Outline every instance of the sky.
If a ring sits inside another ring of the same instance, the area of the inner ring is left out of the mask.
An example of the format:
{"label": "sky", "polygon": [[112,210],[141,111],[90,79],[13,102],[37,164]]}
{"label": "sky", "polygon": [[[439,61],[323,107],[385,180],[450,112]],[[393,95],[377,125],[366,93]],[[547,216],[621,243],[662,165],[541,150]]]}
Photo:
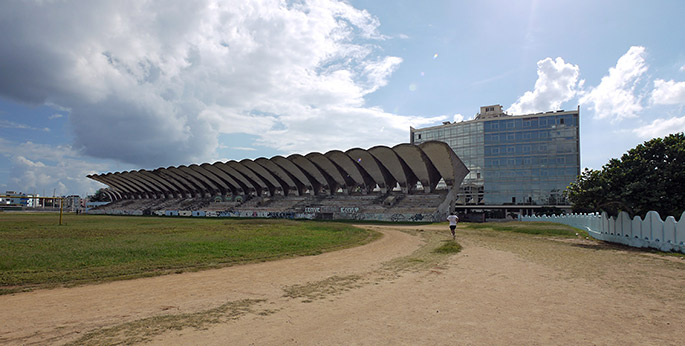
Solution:
{"label": "sky", "polygon": [[10,0],[0,2],[0,131],[0,193],[9,190],[50,195],[88,195],[105,186],[85,177],[89,174],[144,169],[231,160],[398,144],[409,141],[409,129],[474,118],[480,106],[500,104],[512,115],[581,107],[581,168],[597,169],[646,140],[685,130],[685,25],[682,21],[685,2],[678,0],[588,0],[425,1],[331,0],[196,0],[120,0],[116,1]]}

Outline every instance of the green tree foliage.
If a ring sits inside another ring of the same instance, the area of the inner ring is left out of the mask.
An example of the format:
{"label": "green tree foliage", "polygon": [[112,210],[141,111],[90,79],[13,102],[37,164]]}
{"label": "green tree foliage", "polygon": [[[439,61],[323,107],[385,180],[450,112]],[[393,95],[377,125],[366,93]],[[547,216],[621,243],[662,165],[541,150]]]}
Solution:
{"label": "green tree foliage", "polygon": [[95,194],[91,196],[89,196],[90,201],[95,202],[108,202],[110,201],[110,197],[105,193],[103,188],[97,190]]}
{"label": "green tree foliage", "polygon": [[565,194],[573,205],[573,209],[577,212],[605,211],[614,216],[620,211],[626,211],[632,215],[644,216],[649,210],[654,210],[664,217],[670,215],[679,217],[685,209],[685,136],[682,132],[662,138],[652,139],[630,150],[619,159],[612,159],[599,170],[585,169],[575,182],[570,184]]}

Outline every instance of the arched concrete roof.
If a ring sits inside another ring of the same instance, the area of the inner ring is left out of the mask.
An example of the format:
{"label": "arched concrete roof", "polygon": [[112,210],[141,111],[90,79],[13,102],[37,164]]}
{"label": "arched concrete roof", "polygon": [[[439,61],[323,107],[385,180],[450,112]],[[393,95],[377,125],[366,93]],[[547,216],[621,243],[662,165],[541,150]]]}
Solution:
{"label": "arched concrete roof", "polygon": [[108,195],[111,201],[115,201],[123,198],[122,197],[122,196],[108,188],[101,191],[107,195]]}
{"label": "arched concrete roof", "polygon": [[420,144],[419,146],[437,169],[447,185],[450,186],[459,185],[469,172],[468,168],[466,166],[446,143],[437,141],[428,141]]}
{"label": "arched concrete roof", "polygon": [[315,180],[309,178],[301,168],[300,168],[291,161],[281,156],[275,156],[270,159],[270,161],[276,164],[280,167],[286,172],[287,172],[296,184],[299,182],[298,188],[301,188],[301,193],[303,195],[305,190],[309,190],[311,194],[315,194],[316,190],[320,189],[319,183]]}
{"label": "arched concrete roof", "polygon": [[159,180],[152,179],[146,175],[141,173],[142,169],[138,171],[132,171],[128,173],[132,176],[134,176],[140,180],[146,182],[147,186],[152,186],[157,192],[162,194],[166,198],[174,195],[174,191],[168,190],[170,189]]}
{"label": "arched concrete roof", "polygon": [[100,175],[90,175],[86,177],[88,177],[99,182],[109,186],[111,190],[112,191],[116,191],[122,199],[123,198],[129,198],[129,196],[130,192],[126,189],[122,189],[122,187],[117,183],[119,182],[112,181],[106,178],[104,173]]}
{"label": "arched concrete roof", "polygon": [[355,185],[363,188],[368,191],[374,188],[375,182],[367,172],[355,161],[347,154],[338,150],[331,150],[324,155],[332,161],[338,168],[344,172],[347,183],[348,186]]}
{"label": "arched concrete roof", "polygon": [[141,198],[141,194],[139,190],[134,187],[126,182],[120,179],[112,173],[108,173],[100,177],[104,180],[108,181],[116,186],[119,190],[123,192],[129,196],[129,198]]}
{"label": "arched concrete roof", "polygon": [[151,171],[144,170],[87,176],[107,185],[112,198],[154,198],[174,196],[203,196],[215,194],[262,194],[267,190],[271,196],[280,191],[285,195],[302,194],[308,190],[311,194],[334,193],[340,187],[347,193],[363,189],[368,192],[377,184],[384,192],[398,184],[407,192],[415,187],[417,180],[421,182],[426,193],[432,192],[441,178],[450,187],[459,185],[468,172],[466,167],[446,143],[429,141],[417,146],[409,144],[401,144],[394,147],[378,146],[366,150],[355,148],[344,152],[333,149],[325,154],[315,152],[304,155],[294,154],[286,158],[279,156],[249,160],[210,163],[196,165],[161,168]]}
{"label": "arched concrete roof", "polygon": [[408,166],[421,183],[425,192],[430,192],[434,190],[440,179],[440,174],[429,159],[418,146],[411,144],[399,144],[392,148]]}
{"label": "arched concrete roof", "polygon": [[240,184],[246,194],[261,194],[261,188],[258,186],[256,186],[251,182],[242,174],[236,170],[232,167],[223,162],[214,162],[213,166],[221,170],[231,177]]}
{"label": "arched concrete roof", "polygon": [[264,191],[268,191],[269,195],[273,195],[273,187],[269,187],[266,183],[253,172],[243,165],[236,161],[232,160],[226,163],[227,166],[231,167],[242,174],[246,178],[247,178],[254,187],[257,192],[261,195]]}
{"label": "arched concrete roof", "polygon": [[317,152],[313,152],[306,155],[305,157],[311,161],[323,174],[332,190],[331,192],[335,192],[339,188],[341,188],[347,192],[348,185],[343,176],[337,167],[327,157],[322,154]]}
{"label": "arched concrete roof", "polygon": [[254,162],[261,166],[265,169],[269,171],[273,176],[279,180],[284,188],[284,194],[291,195],[301,195],[303,191],[301,189],[302,185],[300,182],[299,186],[293,179],[285,170],[275,163],[265,158],[257,158]]}
{"label": "arched concrete roof", "polygon": [[200,196],[204,196],[204,194],[199,191],[201,187],[194,184],[185,177],[179,170],[174,167],[168,167],[156,170],[156,174],[168,178],[175,180],[179,184],[183,185],[188,193],[193,197]]}
{"label": "arched concrete roof", "polygon": [[150,181],[156,182],[160,185],[164,186],[167,191],[175,197],[177,197],[182,194],[184,190],[178,187],[171,182],[158,176],[147,170],[141,169],[137,173]]}
{"label": "arched concrete roof", "polygon": [[126,180],[121,177],[121,172],[114,173],[110,173],[105,176],[109,179],[117,181],[120,185],[128,188],[131,194],[135,195],[138,198],[143,198],[148,197],[144,189]]}
{"label": "arched concrete roof", "polygon": [[285,195],[288,188],[287,186],[283,186],[279,180],[272,174],[270,172],[260,165],[251,160],[245,159],[238,162],[249,169],[257,175],[261,180],[265,182],[274,193],[277,191]]}
{"label": "arched concrete roof", "polygon": [[408,191],[416,182],[417,180],[415,176],[408,167],[391,148],[384,146],[376,146],[368,150],[390,173],[404,191]]}
{"label": "arched concrete roof", "polygon": [[195,172],[218,188],[217,192],[220,192],[221,196],[229,192],[232,192],[232,189],[221,179],[215,175],[211,172],[202,167],[195,164],[191,164],[187,168]]}
{"label": "arched concrete roof", "polygon": [[241,195],[245,193],[241,185],[233,178],[227,174],[227,173],[212,165],[207,163],[204,163],[199,166],[206,170],[212,172],[216,176],[224,181],[231,189],[233,195]]}
{"label": "arched concrete roof", "polygon": [[220,194],[221,190],[217,187],[208,179],[197,172],[191,169],[184,165],[181,165],[177,167],[179,173],[183,174],[185,178],[192,182],[199,187],[199,189],[203,195],[207,194],[212,195]]}
{"label": "arched concrete roof", "polygon": [[359,164],[369,175],[384,193],[387,191],[387,188],[393,189],[397,182],[393,176],[388,171],[373,155],[366,150],[358,148],[348,149],[346,153],[349,157]]}
{"label": "arched concrete roof", "polygon": [[132,172],[122,172],[120,176],[128,181],[134,182],[144,189],[147,195],[156,198],[166,197],[163,191],[155,185],[143,179],[141,175]]}
{"label": "arched concrete roof", "polygon": [[311,181],[315,181],[318,185],[320,190],[322,189],[327,191],[328,194],[332,194],[331,187],[321,171],[313,164],[310,160],[303,156],[298,154],[291,154],[287,159],[293,163],[305,173]]}
{"label": "arched concrete roof", "polygon": [[177,193],[183,197],[193,196],[192,189],[177,179],[173,176],[163,173],[164,168],[159,168],[152,171],[146,171],[142,173],[153,179],[155,179],[165,183],[165,185],[171,185]]}

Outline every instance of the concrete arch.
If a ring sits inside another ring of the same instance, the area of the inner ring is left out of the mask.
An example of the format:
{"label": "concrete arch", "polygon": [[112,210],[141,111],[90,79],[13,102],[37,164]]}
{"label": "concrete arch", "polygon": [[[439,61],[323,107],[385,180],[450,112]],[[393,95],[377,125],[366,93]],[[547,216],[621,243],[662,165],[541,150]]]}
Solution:
{"label": "concrete arch", "polygon": [[204,193],[211,196],[225,193],[225,189],[223,190],[218,187],[206,177],[198,172],[184,165],[177,166],[177,168],[191,178],[195,180],[195,183],[200,185]]}
{"label": "concrete arch", "polygon": [[403,192],[408,193],[411,187],[415,185],[418,180],[411,170],[391,148],[384,146],[376,146],[368,150],[388,171],[402,188]]}
{"label": "concrete arch", "polygon": [[217,192],[221,193],[221,195],[225,195],[229,192],[233,193],[232,188],[227,185],[223,180],[216,176],[211,172],[207,170],[202,167],[195,164],[188,165],[188,169],[197,173],[201,177],[207,180],[217,187]]}
{"label": "concrete arch", "polygon": [[343,173],[345,175],[348,186],[354,186],[361,187],[364,191],[368,192],[372,190],[375,184],[374,181],[368,173],[356,162],[347,154],[338,150],[332,150],[323,155],[331,160]]}
{"label": "concrete arch", "polygon": [[124,186],[128,188],[131,194],[135,196],[134,198],[146,198],[147,196],[145,190],[125,179],[120,176],[120,171],[115,173],[109,173],[105,176],[109,179],[118,182],[122,186]]}
{"label": "concrete arch", "polygon": [[109,200],[113,202],[118,200],[121,199],[121,195],[117,194],[119,193],[114,193],[111,189],[107,188],[108,189],[101,190],[111,199]]}
{"label": "concrete arch", "polygon": [[139,175],[146,178],[150,181],[156,182],[160,185],[164,186],[167,191],[174,197],[178,197],[183,195],[184,190],[180,188],[168,181],[164,179],[162,179],[158,176],[147,170],[142,169],[138,171]]}
{"label": "concrete arch", "polygon": [[143,179],[134,171],[130,171],[128,172],[122,172],[121,177],[127,180],[137,184],[142,188],[144,188],[148,197],[156,198],[164,198],[166,197],[163,191],[162,191],[155,185],[148,182]]}
{"label": "concrete arch", "polygon": [[261,196],[264,192],[268,192],[269,196],[273,196],[273,187],[268,186],[266,183],[253,172],[245,166],[237,161],[231,160],[225,164],[239,172],[249,180],[254,187],[255,185],[255,190],[258,191],[258,195]]}
{"label": "concrete arch", "polygon": [[298,185],[298,189],[300,189],[300,194],[305,194],[305,190],[309,190],[310,194],[314,195],[316,191],[320,189],[320,185],[315,181],[313,181],[305,174],[306,173],[291,161],[281,156],[275,156],[268,160],[275,164],[283,169],[293,180]]}
{"label": "concrete arch", "polygon": [[270,186],[270,190],[273,190],[273,194],[277,193],[277,192],[283,195],[287,195],[288,186],[284,186],[273,174],[263,167],[253,161],[248,159],[240,160],[240,163],[252,171],[263,181]]}
{"label": "concrete arch", "polygon": [[[323,173],[331,188],[331,193],[335,192],[338,188],[342,189],[344,193],[349,193],[349,187],[347,182],[337,166],[329,159],[321,153],[313,152],[304,156],[308,159]],[[353,185],[354,183],[350,178],[350,184]]]}
{"label": "concrete arch", "polygon": [[166,168],[160,168],[157,172],[160,176],[166,179],[172,179],[176,181],[183,186],[184,186],[187,192],[191,197],[204,196],[200,187],[194,184],[181,174],[182,172],[174,167],[168,167]]}
{"label": "concrete arch", "polygon": [[285,170],[275,163],[265,158],[257,158],[254,162],[270,172],[275,178],[279,180],[284,189],[284,193],[287,195],[295,194],[295,195],[299,196],[303,194],[302,187],[302,183],[296,183],[293,179]]}
{"label": "concrete arch", "polygon": [[221,170],[231,177],[240,184],[246,194],[254,194],[261,195],[261,188],[258,186],[256,186],[251,182],[242,174],[230,166],[225,163],[221,162],[214,162],[213,166]]}
{"label": "concrete arch", "polygon": [[133,196],[129,197],[130,193],[129,189],[123,188],[121,187],[118,182],[113,182],[108,179],[104,177],[104,174],[98,174],[88,176],[92,179],[109,186],[112,191],[117,191],[120,197],[124,199],[129,198],[134,198]]}
{"label": "concrete arch", "polygon": [[318,185],[318,189],[315,185],[316,193],[323,192],[327,194],[332,194],[331,187],[321,171],[310,160],[303,156],[298,154],[292,154],[287,159],[293,163],[305,173],[311,181],[315,181]]}
{"label": "concrete arch", "polygon": [[108,174],[101,175],[101,179],[108,182],[109,185],[115,186],[121,191],[127,195],[131,199],[135,199],[142,198],[139,190],[134,188],[129,183],[123,182],[116,176],[112,173],[106,173]]}
{"label": "concrete arch", "polygon": [[358,148],[349,149],[346,154],[362,168],[373,180],[379,187],[384,194],[388,188],[393,189],[397,183],[396,179],[388,172],[387,168],[380,163],[369,151]]}
{"label": "concrete arch", "polygon": [[241,195],[245,193],[242,186],[233,178],[223,171],[216,167],[208,163],[204,163],[199,166],[212,173],[217,177],[225,182],[231,189],[233,195]]}
{"label": "concrete arch", "polygon": [[183,184],[175,179],[167,179],[167,176],[160,175],[161,167],[152,171],[148,171],[142,170],[140,173],[168,187],[170,190],[175,191],[175,195],[182,197],[192,196],[190,190]]}
{"label": "concrete arch", "polygon": [[469,170],[466,166],[454,152],[447,143],[436,141],[428,141],[420,144],[419,146],[431,161],[438,171],[444,180],[446,185],[451,187],[454,186],[458,187],[469,172]]}
{"label": "concrete arch", "polygon": [[421,183],[425,193],[429,193],[434,190],[440,179],[440,174],[426,155],[418,146],[404,143],[406,144],[398,144],[392,148],[408,166]]}
{"label": "concrete arch", "polygon": [[171,170],[180,175],[189,182],[195,186],[201,197],[207,197],[205,196],[210,195],[215,191],[219,190],[203,181],[198,179],[185,165],[181,165],[177,167],[168,167],[167,170]]}
{"label": "concrete arch", "polygon": [[174,191],[170,191],[167,186],[163,185],[157,180],[152,179],[145,175],[140,171],[130,171],[131,174],[137,176],[135,177],[141,181],[143,181],[149,186],[153,186],[155,190],[163,196],[161,197],[168,198],[174,195]]}

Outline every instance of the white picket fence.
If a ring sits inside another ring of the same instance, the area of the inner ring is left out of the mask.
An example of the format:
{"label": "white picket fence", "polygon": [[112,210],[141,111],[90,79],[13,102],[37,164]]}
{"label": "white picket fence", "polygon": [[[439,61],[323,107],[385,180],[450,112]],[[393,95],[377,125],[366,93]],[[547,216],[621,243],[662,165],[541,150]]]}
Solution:
{"label": "white picket fence", "polygon": [[599,240],[618,243],[634,247],[646,247],[658,249],[662,251],[672,251],[685,253],[685,211],[677,222],[673,216],[668,216],[664,222],[656,211],[649,211],[643,220],[637,215],[631,220],[627,212],[621,212],[617,218],[607,217],[606,213],[598,214],[574,214],[555,216],[519,216],[520,221],[544,221],[564,224],[587,231],[590,236]]}

